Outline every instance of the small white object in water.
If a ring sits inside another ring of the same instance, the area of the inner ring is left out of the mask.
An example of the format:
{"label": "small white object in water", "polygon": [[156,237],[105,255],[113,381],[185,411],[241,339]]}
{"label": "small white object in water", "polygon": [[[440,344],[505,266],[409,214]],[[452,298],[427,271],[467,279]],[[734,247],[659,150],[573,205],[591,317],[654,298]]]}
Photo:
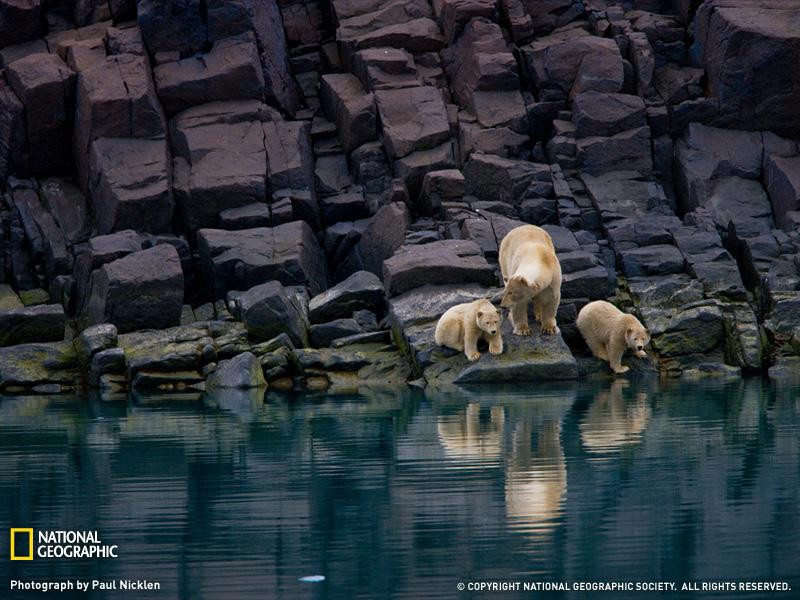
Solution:
{"label": "small white object in water", "polygon": [[306,576],[299,578],[299,581],[306,583],[316,583],[321,582],[325,580],[325,575],[309,575],[311,576]]}

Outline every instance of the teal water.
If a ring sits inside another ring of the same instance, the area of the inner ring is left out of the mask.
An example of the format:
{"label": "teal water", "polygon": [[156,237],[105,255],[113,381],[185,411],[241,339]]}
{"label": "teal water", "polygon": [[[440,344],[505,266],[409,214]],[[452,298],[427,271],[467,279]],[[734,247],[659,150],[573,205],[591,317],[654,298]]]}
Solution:
{"label": "teal water", "polygon": [[[428,394],[402,389],[351,396],[292,396],[233,393],[213,398],[185,397],[138,398],[112,403],[92,398],[0,398],[0,597],[234,599],[377,598],[642,597],[641,593],[458,593],[458,582],[497,581],[542,582],[654,581],[680,582],[783,581],[793,588],[774,597],[800,597],[800,388],[750,380],[732,383],[674,384],[612,382]],[[9,561],[7,528],[96,530],[104,543],[119,544],[119,559]],[[162,584],[159,592],[11,593],[10,580],[53,581],[73,579],[148,579]],[[738,597],[724,590],[691,597]],[[772,597],[755,591],[746,598]]]}

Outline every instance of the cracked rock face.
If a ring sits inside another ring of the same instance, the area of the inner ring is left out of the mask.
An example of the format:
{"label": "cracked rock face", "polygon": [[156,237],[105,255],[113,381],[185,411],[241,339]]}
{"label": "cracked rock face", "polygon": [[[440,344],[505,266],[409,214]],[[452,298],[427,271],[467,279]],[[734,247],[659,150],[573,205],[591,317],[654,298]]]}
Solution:
{"label": "cracked rock face", "polygon": [[[0,0],[0,318],[2,355],[26,364],[13,369],[0,359],[0,390],[49,391],[85,384],[106,389],[251,386],[341,385],[354,380],[400,383],[413,377],[440,384],[573,378],[601,372],[573,324],[582,305],[603,298],[636,315],[651,329],[653,361],[630,372],[694,373],[785,372],[800,344],[800,112],[800,8],[786,0],[617,1],[359,0],[215,0],[75,2],[65,8],[36,0]],[[437,317],[454,303],[499,296],[498,253],[504,234],[525,222],[545,227],[553,239],[563,272],[558,336],[508,336],[505,354],[470,363],[435,346],[432,334]],[[120,332],[94,350],[85,348],[97,327]]]}

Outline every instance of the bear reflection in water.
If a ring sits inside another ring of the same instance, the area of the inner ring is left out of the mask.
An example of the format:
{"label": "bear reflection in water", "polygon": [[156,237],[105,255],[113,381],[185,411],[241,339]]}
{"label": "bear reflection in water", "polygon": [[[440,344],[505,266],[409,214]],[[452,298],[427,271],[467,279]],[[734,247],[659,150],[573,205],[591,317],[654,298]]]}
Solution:
{"label": "bear reflection in water", "polygon": [[505,500],[507,517],[515,528],[535,537],[548,535],[555,529],[558,517],[562,514],[567,488],[567,474],[564,455],[560,439],[561,427],[558,420],[546,420],[535,427],[529,420],[518,424],[512,436],[512,449],[506,470],[505,487]]}
{"label": "bear reflection in water", "polygon": [[642,434],[650,421],[652,414],[646,391],[638,391],[632,399],[626,399],[623,392],[630,386],[627,380],[615,380],[607,390],[598,393],[579,425],[581,440],[585,449],[592,453],[605,453],[619,451],[626,447],[639,442]]}
{"label": "bear reflection in water", "polygon": [[457,416],[439,416],[437,420],[437,430],[439,440],[447,457],[459,461],[490,461],[495,462],[500,459],[503,449],[503,440],[505,420],[504,406],[493,406],[488,409],[488,415],[481,416],[481,407],[479,403],[473,402],[468,404],[464,412]]}

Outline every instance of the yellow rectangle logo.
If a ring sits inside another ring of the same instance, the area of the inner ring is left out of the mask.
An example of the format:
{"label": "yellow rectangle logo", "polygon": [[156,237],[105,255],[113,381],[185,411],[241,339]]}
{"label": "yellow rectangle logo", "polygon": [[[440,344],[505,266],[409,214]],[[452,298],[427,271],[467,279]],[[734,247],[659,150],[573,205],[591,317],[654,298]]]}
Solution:
{"label": "yellow rectangle logo", "polygon": [[[33,528],[10,528],[10,560],[15,561],[29,561],[34,559],[34,532]],[[28,554],[24,556],[16,556],[15,546],[16,536],[19,534],[27,534],[29,542],[28,547]]]}

